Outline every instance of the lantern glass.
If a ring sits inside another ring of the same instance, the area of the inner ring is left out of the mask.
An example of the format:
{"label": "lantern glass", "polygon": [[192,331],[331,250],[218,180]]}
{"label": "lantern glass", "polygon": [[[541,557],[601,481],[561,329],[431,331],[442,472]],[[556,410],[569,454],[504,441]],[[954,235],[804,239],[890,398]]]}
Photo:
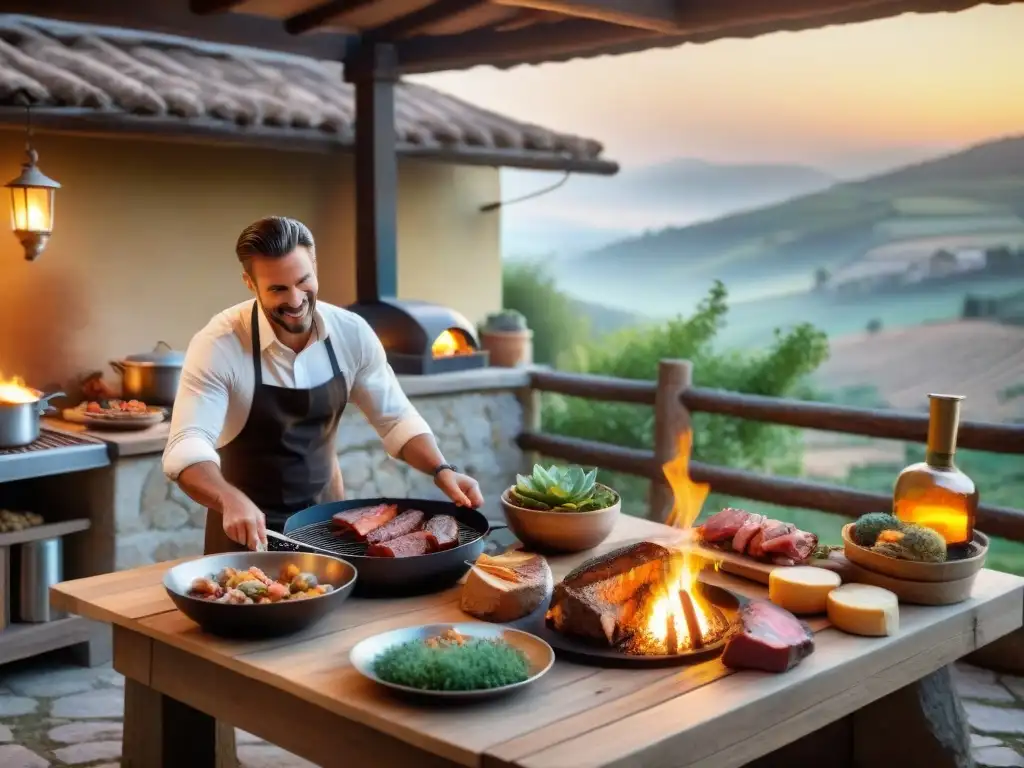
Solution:
{"label": "lantern glass", "polygon": [[44,234],[52,234],[55,191],[52,187],[43,187],[23,186],[25,187],[10,187],[12,207],[11,209],[12,227],[16,232],[28,232]]}

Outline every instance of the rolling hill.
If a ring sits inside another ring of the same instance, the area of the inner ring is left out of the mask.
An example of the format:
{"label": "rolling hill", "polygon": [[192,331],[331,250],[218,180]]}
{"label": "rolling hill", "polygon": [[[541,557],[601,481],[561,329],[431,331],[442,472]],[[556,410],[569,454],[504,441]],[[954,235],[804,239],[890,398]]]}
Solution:
{"label": "rolling hill", "polygon": [[[767,205],[824,189],[836,183],[836,178],[814,168],[795,164],[715,163],[686,157],[648,166],[626,168],[614,177],[572,176],[561,188],[503,210],[503,252],[510,257],[539,255],[550,253],[565,255],[578,254],[668,224],[681,226]],[[559,181],[559,175],[507,171],[502,174],[502,198],[516,198],[548,187]]]}
{"label": "rolling hill", "polygon": [[834,270],[858,261],[871,249],[894,243],[910,243],[915,239],[966,235],[983,242],[1024,244],[1024,135],[992,141],[949,155],[855,182],[839,184],[796,199],[686,227],[675,227],[621,241],[556,264],[557,278],[566,290],[592,301],[629,310],[666,314],[688,311],[715,278],[725,281],[735,302],[808,292],[816,269]]}

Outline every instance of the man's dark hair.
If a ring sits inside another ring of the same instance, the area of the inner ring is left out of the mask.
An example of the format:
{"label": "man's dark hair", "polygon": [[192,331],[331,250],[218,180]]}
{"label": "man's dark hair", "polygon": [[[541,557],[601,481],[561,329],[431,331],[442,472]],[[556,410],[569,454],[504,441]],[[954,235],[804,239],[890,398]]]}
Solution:
{"label": "man's dark hair", "polygon": [[252,258],[259,256],[275,258],[282,257],[292,252],[299,246],[305,246],[315,253],[314,239],[309,228],[298,220],[287,217],[274,216],[261,219],[246,227],[239,237],[236,246],[236,255],[248,272]]}

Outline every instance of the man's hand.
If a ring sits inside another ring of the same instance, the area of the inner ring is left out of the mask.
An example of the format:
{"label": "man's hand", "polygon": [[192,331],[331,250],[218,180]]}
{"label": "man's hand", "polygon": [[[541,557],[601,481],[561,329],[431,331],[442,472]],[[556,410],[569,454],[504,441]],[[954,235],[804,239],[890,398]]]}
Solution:
{"label": "man's hand", "polygon": [[222,501],[223,530],[228,537],[235,542],[251,550],[255,550],[261,546],[265,549],[267,542],[265,516],[245,494],[233,488],[233,493],[226,494]]}
{"label": "man's hand", "polygon": [[483,498],[478,484],[472,477],[446,469],[438,473],[435,477],[435,485],[440,489],[458,506],[477,508],[483,504]]}

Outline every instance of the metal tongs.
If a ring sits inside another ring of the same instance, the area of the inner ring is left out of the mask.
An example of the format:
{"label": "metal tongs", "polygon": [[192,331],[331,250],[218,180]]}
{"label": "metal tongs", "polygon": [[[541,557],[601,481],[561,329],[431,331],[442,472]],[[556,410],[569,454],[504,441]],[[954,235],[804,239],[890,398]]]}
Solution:
{"label": "metal tongs", "polygon": [[[267,529],[266,532],[268,539],[272,538],[278,541],[298,547],[302,550],[311,551],[333,557],[338,557],[337,553],[333,552],[328,549],[304,543],[296,540],[286,535]],[[255,551],[260,552],[267,551],[267,547],[262,544],[258,544]]]}

